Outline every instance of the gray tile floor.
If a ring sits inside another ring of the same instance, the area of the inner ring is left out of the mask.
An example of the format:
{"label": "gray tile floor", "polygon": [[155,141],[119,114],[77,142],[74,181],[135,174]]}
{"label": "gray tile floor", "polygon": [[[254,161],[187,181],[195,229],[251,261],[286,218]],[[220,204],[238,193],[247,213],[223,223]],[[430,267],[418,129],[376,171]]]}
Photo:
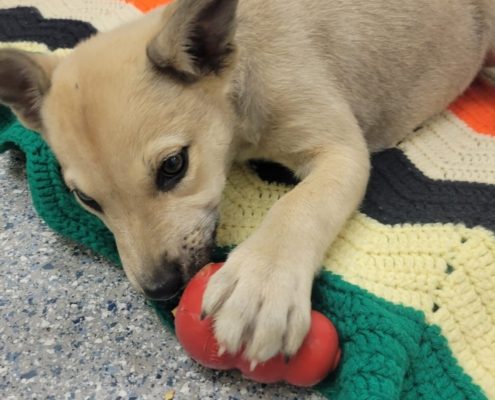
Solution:
{"label": "gray tile floor", "polygon": [[33,209],[27,188],[23,164],[14,153],[0,154],[0,399],[163,399],[164,394],[173,388],[176,392],[175,399],[321,399],[316,394],[283,385],[265,386],[246,381],[237,373],[221,373],[204,369],[190,360],[170,333],[163,328],[154,312],[146,305],[142,297],[131,288],[122,271],[84,249],[54,234],[38,217]]}

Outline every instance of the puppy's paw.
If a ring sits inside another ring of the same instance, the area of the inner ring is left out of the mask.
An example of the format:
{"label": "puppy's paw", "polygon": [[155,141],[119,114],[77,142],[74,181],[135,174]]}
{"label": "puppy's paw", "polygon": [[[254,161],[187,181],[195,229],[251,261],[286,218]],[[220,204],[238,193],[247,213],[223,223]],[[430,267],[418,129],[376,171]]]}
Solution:
{"label": "puppy's paw", "polygon": [[313,270],[310,266],[306,269],[301,265],[291,265],[290,261],[277,259],[275,264],[272,257],[265,257],[254,249],[242,245],[231,254],[226,263],[210,280],[203,299],[203,315],[213,316],[215,333],[221,350],[234,354],[244,347],[244,356],[254,364],[262,362],[281,352],[288,358],[296,353],[309,329],[310,323],[310,295],[313,277]]}

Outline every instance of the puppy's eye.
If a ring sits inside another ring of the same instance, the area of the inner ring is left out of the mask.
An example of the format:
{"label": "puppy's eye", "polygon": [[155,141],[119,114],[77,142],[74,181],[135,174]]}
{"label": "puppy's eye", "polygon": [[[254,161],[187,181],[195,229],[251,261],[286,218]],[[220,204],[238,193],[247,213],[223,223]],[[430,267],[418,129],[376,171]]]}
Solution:
{"label": "puppy's eye", "polygon": [[99,203],[79,190],[74,188],[73,192],[78,199],[84,204],[90,208],[96,211],[101,213],[103,212],[102,208],[99,204]]}
{"label": "puppy's eye", "polygon": [[177,185],[180,180],[185,176],[188,166],[188,150],[185,146],[177,153],[167,157],[162,162],[157,172],[156,183],[157,188],[161,191],[166,191],[170,190]]}
{"label": "puppy's eye", "polygon": [[185,162],[183,155],[179,153],[168,158],[163,162],[161,167],[163,175],[164,174],[170,176],[174,176],[179,173],[180,173],[184,165],[184,160]]}

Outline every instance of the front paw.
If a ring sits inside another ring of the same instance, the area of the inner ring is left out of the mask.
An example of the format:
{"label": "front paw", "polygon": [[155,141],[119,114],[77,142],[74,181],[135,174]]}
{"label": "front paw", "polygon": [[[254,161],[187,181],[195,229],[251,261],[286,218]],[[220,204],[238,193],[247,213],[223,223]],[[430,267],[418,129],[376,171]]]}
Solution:
{"label": "front paw", "polygon": [[213,317],[215,334],[221,350],[234,354],[244,347],[244,354],[247,359],[252,361],[252,366],[259,362],[263,362],[280,352],[288,358],[295,354],[301,345],[309,329],[311,305],[310,298],[313,276],[311,267],[305,268],[301,265],[291,265],[289,261],[273,260],[246,246],[240,246],[231,255],[225,264],[210,280],[203,299],[203,315]]}

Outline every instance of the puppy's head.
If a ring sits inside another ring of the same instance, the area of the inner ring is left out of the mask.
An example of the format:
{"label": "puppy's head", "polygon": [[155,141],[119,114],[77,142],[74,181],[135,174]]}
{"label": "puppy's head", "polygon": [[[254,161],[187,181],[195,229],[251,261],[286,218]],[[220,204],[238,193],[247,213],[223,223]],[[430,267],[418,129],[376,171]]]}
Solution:
{"label": "puppy's head", "polygon": [[41,133],[51,147],[60,162],[66,183],[82,206],[102,219],[115,236],[124,268],[131,282],[151,298],[164,299],[173,296],[208,258],[213,239],[217,209],[230,159],[232,112],[228,96],[230,76],[235,63],[236,53],[233,41],[236,0],[179,0],[174,4],[111,32],[98,35],[81,44],[65,58],[8,50],[0,50],[0,102],[9,105],[26,126]]}

